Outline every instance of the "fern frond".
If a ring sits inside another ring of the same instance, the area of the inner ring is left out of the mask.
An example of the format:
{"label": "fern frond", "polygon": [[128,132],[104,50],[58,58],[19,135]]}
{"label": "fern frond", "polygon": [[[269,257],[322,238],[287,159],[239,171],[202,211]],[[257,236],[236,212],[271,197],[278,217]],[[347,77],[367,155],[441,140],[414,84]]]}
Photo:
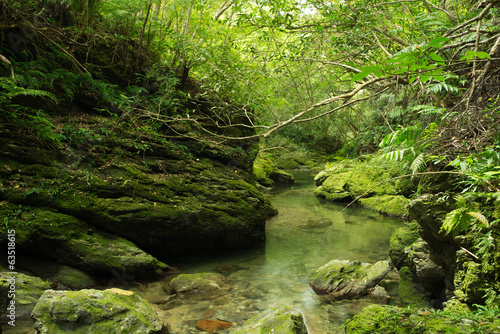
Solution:
{"label": "fern frond", "polygon": [[454,198],[456,202],[458,207],[461,208],[465,208],[467,205],[467,199],[462,195],[456,195]]}
{"label": "fern frond", "polygon": [[467,212],[467,214],[475,218],[482,223],[485,227],[489,227],[489,222],[487,218],[484,215],[479,212]]}
{"label": "fern frond", "polygon": [[410,169],[411,169],[413,174],[414,174],[424,169],[426,165],[426,156],[424,153],[420,153],[413,161],[411,164]]}
{"label": "fern frond", "polygon": [[459,88],[444,82],[435,82],[437,83],[428,84],[427,87],[428,91],[435,93],[441,93],[445,91],[451,93],[458,93],[459,89]]}

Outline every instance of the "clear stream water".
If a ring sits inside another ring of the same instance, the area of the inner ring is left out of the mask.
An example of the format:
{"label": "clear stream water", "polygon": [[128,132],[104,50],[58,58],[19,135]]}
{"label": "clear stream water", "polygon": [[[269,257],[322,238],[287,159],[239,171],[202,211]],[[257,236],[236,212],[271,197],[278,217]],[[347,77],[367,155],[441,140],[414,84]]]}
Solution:
{"label": "clear stream water", "polygon": [[[160,314],[169,323],[177,333],[200,333],[193,328],[201,318],[217,319],[241,323],[246,319],[274,305],[286,305],[298,309],[304,316],[310,334],[335,333],[339,326],[373,301],[366,299],[333,302],[325,300],[315,294],[308,285],[316,269],[334,259],[345,260],[355,260],[371,263],[381,260],[388,260],[389,240],[392,233],[401,223],[398,219],[385,217],[375,212],[360,208],[350,208],[339,214],[344,207],[316,198],[313,193],[315,187],[312,173],[305,171],[293,173],[296,181],[293,186],[274,190],[267,194],[275,207],[279,210],[279,214],[267,222],[267,239],[265,245],[249,251],[235,253],[215,258],[200,259],[186,258],[170,264],[179,268],[184,273],[209,272],[220,271],[225,268],[233,268],[234,272],[229,275],[233,285],[232,289],[227,295],[211,301],[191,301]],[[384,285],[392,297],[388,302],[396,304],[397,275],[390,274]]]}
{"label": "clear stream water", "polygon": [[[247,319],[275,305],[287,305],[297,309],[303,314],[310,334],[338,333],[339,326],[373,301],[369,299],[327,301],[313,292],[309,285],[316,269],[334,259],[345,260],[355,260],[371,263],[381,260],[388,260],[389,240],[393,230],[401,224],[399,220],[382,216],[372,211],[354,207],[339,213],[343,206],[318,199],[312,194],[315,188],[312,173],[305,171],[293,172],[296,182],[293,186],[274,190],[267,194],[280,214],[267,221],[267,241],[251,250],[216,256],[194,257],[178,259],[168,264],[179,268],[182,273],[221,272],[230,278],[233,288],[225,295],[211,300],[182,300],[177,297],[164,304],[154,304],[154,299],[164,298],[163,282],[148,282],[139,286],[131,283],[127,288],[135,291],[153,304],[161,319],[170,325],[175,334],[203,333],[195,328],[198,321],[205,319],[219,319],[242,324]],[[396,303],[397,275],[389,274],[383,285],[391,297],[388,303]],[[17,329],[10,328],[6,333],[34,333],[31,323],[23,321]]]}

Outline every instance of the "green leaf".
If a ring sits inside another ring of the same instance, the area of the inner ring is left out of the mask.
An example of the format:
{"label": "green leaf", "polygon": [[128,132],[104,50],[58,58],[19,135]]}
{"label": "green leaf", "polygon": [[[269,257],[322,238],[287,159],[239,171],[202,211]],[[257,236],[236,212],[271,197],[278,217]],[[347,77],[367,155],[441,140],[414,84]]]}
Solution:
{"label": "green leaf", "polygon": [[445,218],[441,227],[440,232],[444,232],[446,234],[452,234],[452,236],[456,236],[459,233],[468,229],[470,225],[470,220],[465,214],[465,208],[460,208],[452,211],[447,214]]}
{"label": "green leaf", "polygon": [[383,67],[379,66],[368,66],[363,68],[362,68],[361,72],[354,75],[351,81],[358,81],[365,78],[366,77],[376,71],[381,71]]}
{"label": "green leaf", "polygon": [[445,61],[442,57],[435,53],[431,53],[430,56],[431,59],[439,63],[443,63],[443,65]]}
{"label": "green leaf", "polygon": [[432,76],[426,75],[422,75],[420,76],[422,83],[423,83],[427,82],[431,77]]}
{"label": "green leaf", "polygon": [[446,42],[450,40],[450,38],[444,37],[438,37],[429,42],[425,48],[427,49],[431,47],[440,47]]}
{"label": "green leaf", "polygon": [[489,227],[489,222],[487,218],[482,214],[479,212],[467,212],[467,214],[475,218],[481,222],[485,227]]}

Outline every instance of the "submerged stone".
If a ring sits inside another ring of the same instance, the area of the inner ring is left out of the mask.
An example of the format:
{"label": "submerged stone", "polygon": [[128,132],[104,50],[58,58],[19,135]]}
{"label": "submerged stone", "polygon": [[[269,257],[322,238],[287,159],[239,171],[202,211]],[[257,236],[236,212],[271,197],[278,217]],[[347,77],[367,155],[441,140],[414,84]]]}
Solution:
{"label": "submerged stone", "polygon": [[153,334],[168,333],[168,329],[159,318],[152,307],[135,293],[119,289],[110,289],[102,291],[89,289],[77,291],[63,291],[47,290],[40,298],[31,316],[34,322],[34,327],[38,334],[60,334],[67,333],[84,334],[119,333],[142,334]]}
{"label": "submerged stone", "polygon": [[226,294],[230,288],[230,280],[221,274],[215,273],[199,273],[195,274],[182,274],[172,280],[170,285],[174,292],[178,294],[180,298],[203,299],[211,299]]}
{"label": "submerged stone", "polygon": [[211,333],[221,330],[227,329],[234,325],[230,322],[218,320],[213,320],[205,319],[200,321],[199,321],[196,326],[197,329]]}
{"label": "submerged stone", "polygon": [[302,314],[298,311],[286,306],[279,306],[268,310],[261,314],[247,320],[242,327],[232,332],[234,334],[265,334],[269,333],[290,334],[306,334],[308,333]]}

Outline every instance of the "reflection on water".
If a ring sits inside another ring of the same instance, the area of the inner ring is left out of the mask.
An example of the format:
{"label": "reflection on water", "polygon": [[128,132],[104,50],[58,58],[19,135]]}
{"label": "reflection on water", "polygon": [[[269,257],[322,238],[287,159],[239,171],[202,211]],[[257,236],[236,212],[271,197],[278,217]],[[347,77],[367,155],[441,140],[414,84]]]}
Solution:
{"label": "reflection on water", "polygon": [[[368,304],[367,300],[328,302],[322,300],[309,288],[309,283],[316,269],[334,259],[347,260],[358,260],[371,263],[388,259],[389,239],[392,232],[399,224],[398,219],[388,218],[371,211],[359,208],[350,208],[339,214],[343,206],[320,200],[313,195],[314,186],[312,174],[305,172],[295,172],[296,184],[289,188],[274,190],[268,194],[273,204],[279,211],[279,215],[269,220],[267,224],[267,241],[262,247],[248,251],[235,253],[214,259],[187,259],[171,265],[179,267],[183,273],[220,270],[223,265],[232,267],[236,271],[229,275],[233,283],[233,289],[225,298],[221,305],[212,305],[209,301],[203,307],[198,301],[195,305],[202,309],[214,309],[219,318],[231,321],[241,322],[248,318],[273,305],[288,305],[299,309],[305,316],[310,333],[334,333],[337,327]],[[195,319],[196,315],[183,314],[189,318]],[[183,312],[189,312],[187,308]]]}

